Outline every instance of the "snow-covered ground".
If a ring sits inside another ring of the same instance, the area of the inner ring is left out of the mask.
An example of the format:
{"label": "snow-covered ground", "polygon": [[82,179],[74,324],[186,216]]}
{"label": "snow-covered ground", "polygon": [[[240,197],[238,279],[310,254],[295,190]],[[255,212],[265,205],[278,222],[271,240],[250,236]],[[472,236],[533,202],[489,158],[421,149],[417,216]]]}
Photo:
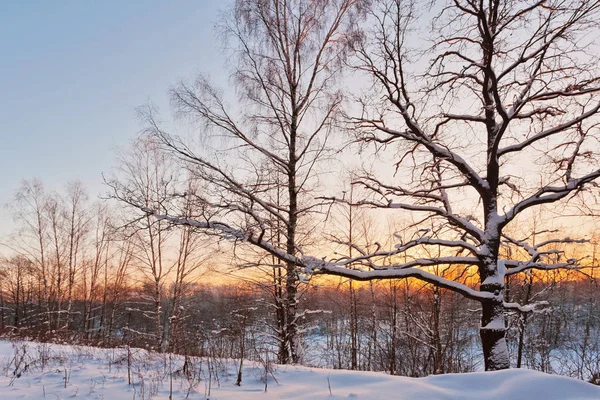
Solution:
{"label": "snow-covered ground", "polygon": [[[244,399],[392,399],[521,400],[545,399],[568,400],[600,399],[600,387],[582,381],[526,370],[511,370],[489,373],[454,374],[419,378],[396,377],[380,373],[319,369],[296,366],[281,366],[245,361],[243,369],[243,380],[241,386],[235,385],[239,360],[189,359],[186,367],[184,357],[154,354],[138,349],[98,349],[86,347],[53,345],[30,342],[14,342],[0,341],[0,399],[106,399],[110,400],[131,399],[168,399],[172,392],[172,399],[206,399],[221,400]],[[265,393],[265,374],[268,378]],[[133,384],[127,384],[130,376]]]}

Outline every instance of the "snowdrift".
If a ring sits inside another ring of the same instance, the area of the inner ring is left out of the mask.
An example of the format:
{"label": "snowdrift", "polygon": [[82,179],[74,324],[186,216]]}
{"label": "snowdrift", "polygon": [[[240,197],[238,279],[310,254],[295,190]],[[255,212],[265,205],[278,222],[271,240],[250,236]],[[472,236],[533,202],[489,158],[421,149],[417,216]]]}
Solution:
{"label": "snowdrift", "polygon": [[242,385],[235,385],[239,360],[192,358],[186,363],[183,357],[157,354],[138,349],[99,349],[87,347],[43,344],[32,342],[14,342],[0,341],[0,399],[168,399],[171,394],[173,399],[201,399],[222,400],[245,399],[284,399],[288,400],[343,399],[470,400],[552,400],[600,400],[600,387],[579,380],[528,370],[518,369],[484,373],[454,374],[416,378],[390,376],[383,373],[319,369],[297,366],[281,366],[249,361],[244,362]]}

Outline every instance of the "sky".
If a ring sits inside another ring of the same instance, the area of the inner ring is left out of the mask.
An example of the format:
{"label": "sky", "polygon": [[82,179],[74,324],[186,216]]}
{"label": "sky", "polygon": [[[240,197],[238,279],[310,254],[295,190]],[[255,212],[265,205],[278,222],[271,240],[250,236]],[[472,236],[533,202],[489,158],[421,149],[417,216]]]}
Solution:
{"label": "sky", "polygon": [[102,173],[107,173],[115,165],[116,149],[125,147],[143,127],[136,113],[136,108],[151,101],[164,115],[169,113],[167,90],[179,80],[193,78],[199,71],[227,81],[223,66],[225,58],[214,27],[228,2],[215,0],[114,0],[92,1],[65,0],[57,1],[0,1],[0,92],[3,97],[0,108],[0,236],[9,233],[12,219],[5,206],[13,197],[23,179],[40,178],[47,191],[61,191],[69,181],[81,180],[92,198],[106,191],[102,183]]}

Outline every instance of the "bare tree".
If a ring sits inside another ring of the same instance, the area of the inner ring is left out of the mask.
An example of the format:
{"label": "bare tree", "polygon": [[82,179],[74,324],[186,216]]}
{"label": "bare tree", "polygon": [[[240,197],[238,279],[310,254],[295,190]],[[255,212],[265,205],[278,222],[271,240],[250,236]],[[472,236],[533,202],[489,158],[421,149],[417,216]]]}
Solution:
{"label": "bare tree", "polygon": [[37,310],[39,323],[49,322],[50,316],[50,309],[52,280],[49,268],[48,254],[49,230],[47,217],[48,199],[41,181],[37,180],[28,181],[24,180],[15,196],[15,200],[12,206],[13,215],[18,227],[17,234],[13,236],[14,243],[10,244],[17,254],[21,255],[29,261],[35,271],[35,275],[38,280],[37,289]]}
{"label": "bare tree", "polygon": [[[271,266],[276,268],[275,278],[281,311],[278,336],[280,341],[279,362],[298,362],[298,266],[292,259],[302,253],[309,232],[315,228],[309,216],[319,209],[320,203],[310,194],[316,183],[321,161],[328,158],[331,126],[343,98],[335,85],[347,53],[351,24],[365,0],[236,0],[222,28],[231,46],[234,61],[233,76],[242,111],[228,106],[218,90],[211,85],[208,78],[200,76],[193,84],[182,83],[172,91],[172,100],[178,114],[204,124],[204,132],[211,131],[226,141],[205,141],[216,147],[212,155],[194,149],[191,143],[170,135],[149,115],[152,133],[160,137],[166,146],[187,164],[188,168],[207,185],[200,200],[207,206],[204,215],[195,220],[218,225],[226,236],[243,238],[251,236],[261,241],[268,240],[276,251],[293,258],[281,258],[276,254]],[[161,214],[157,209],[145,209],[148,213]]]}
{"label": "bare tree", "polygon": [[35,274],[32,267],[32,263],[24,256],[17,255],[2,261],[2,282],[1,289],[3,293],[3,299],[13,307],[3,307],[3,310],[10,310],[12,314],[12,318],[5,327],[10,327],[16,330],[20,328],[29,311],[28,306],[27,287],[30,280],[34,279]]}
{"label": "bare tree", "polygon": [[[206,237],[195,232],[193,228],[189,226],[185,226],[180,229],[177,239],[178,241],[177,247],[173,246],[177,251],[175,260],[173,260],[171,269],[173,274],[170,290],[170,298],[168,310],[165,313],[162,342],[163,351],[167,350],[172,343],[172,338],[178,337],[175,334],[178,328],[183,328],[183,300],[187,287],[192,280],[198,278],[197,274],[201,268],[205,265],[209,258],[215,254],[215,251],[210,250],[210,242]],[[198,191],[190,181],[187,188],[188,195],[183,198],[182,205],[182,214],[190,216],[194,215],[195,205],[192,194]],[[172,348],[177,349],[177,345],[173,344]]]}
{"label": "bare tree", "polygon": [[[391,250],[370,251],[354,247],[358,255],[351,258],[331,259],[307,256],[295,243],[298,215],[309,208],[298,208],[297,165],[308,150],[297,152],[298,124],[312,96],[295,99],[299,84],[291,84],[288,91],[279,91],[282,82],[302,82],[306,76],[287,68],[279,53],[254,52],[241,33],[243,82],[254,82],[244,97],[264,105],[276,104],[272,114],[254,114],[254,137],[232,120],[219,96],[203,79],[195,90],[184,86],[175,92],[176,103],[235,140],[244,149],[250,149],[266,158],[288,178],[289,198],[285,207],[276,207],[273,201],[262,196],[267,186],[263,180],[243,181],[230,169],[208,161],[153,125],[157,134],[182,157],[201,169],[205,179],[234,197],[220,197],[220,201],[206,199],[208,204],[224,206],[225,213],[202,219],[182,218],[155,210],[145,210],[161,220],[217,231],[224,236],[259,247],[285,262],[290,275],[322,273],[363,280],[412,277],[458,293],[481,304],[482,312],[480,333],[486,370],[509,368],[510,363],[506,344],[505,309],[533,310],[533,306],[505,302],[503,297],[505,277],[532,269],[576,268],[578,259],[566,259],[554,244],[581,242],[577,239],[558,237],[536,244],[506,235],[504,229],[531,209],[549,203],[565,204],[594,183],[600,174],[597,164],[599,65],[592,38],[597,31],[600,3],[593,1],[454,1],[423,11],[410,1],[384,0],[377,2],[372,15],[373,29],[352,43],[358,54],[357,68],[373,78],[377,96],[362,101],[362,114],[354,119],[362,140],[382,147],[397,144],[396,180],[391,181],[382,170],[356,180],[374,195],[354,204],[413,213],[415,231],[397,235],[400,242]],[[284,223],[287,247],[281,248],[267,235],[270,216]],[[290,154],[284,157],[253,139],[263,132],[285,133],[282,139],[270,134],[266,143],[283,143]],[[525,250],[527,257],[517,261],[500,259],[499,250],[502,243]],[[479,290],[453,278],[469,275],[471,267],[477,271]],[[255,27],[260,19],[238,19],[236,27]],[[424,33],[424,18],[434,13],[432,29]],[[436,275],[432,265],[455,270],[444,276]],[[423,256],[422,249],[434,246],[441,256]],[[279,29],[288,18],[271,19],[275,24],[259,25]],[[313,62],[315,72],[328,71],[329,63]],[[265,16],[264,2],[256,2],[257,17]],[[266,130],[264,123],[281,123],[281,130]],[[295,307],[292,285],[288,289],[290,310]],[[281,43],[267,30],[266,43]],[[249,73],[264,65],[269,66],[268,73]],[[282,107],[281,96],[291,100],[292,108]],[[259,164],[253,163],[251,173],[260,178]],[[305,65],[306,57],[298,59],[297,65]],[[305,142],[311,144],[317,136],[313,135]]]}
{"label": "bare tree", "polygon": [[[159,149],[156,141],[142,138],[136,141],[129,152],[121,155],[119,169],[124,171],[124,183],[113,180],[106,181],[114,191],[116,197],[128,203],[138,204],[144,207],[155,209],[164,209],[163,204],[168,201],[177,189],[177,179],[172,169],[170,161]],[[168,229],[168,225],[162,221],[157,221],[146,216],[128,222],[128,234],[132,239],[136,250],[132,253],[139,271],[143,277],[141,283],[149,283],[150,292],[147,300],[152,303],[152,311],[139,310],[145,316],[152,320],[154,330],[153,334],[157,348],[162,348],[163,332],[162,316],[164,286],[169,272],[167,243],[172,235],[172,231]]]}
{"label": "bare tree", "polygon": [[69,329],[72,318],[72,311],[75,293],[74,293],[78,272],[80,272],[83,259],[84,241],[88,231],[89,219],[87,205],[88,195],[81,182],[72,182],[67,185],[67,191],[66,206],[64,211],[65,231],[63,234],[66,240],[67,256],[67,315],[66,325]]}
{"label": "bare tree", "polygon": [[134,247],[133,240],[129,238],[123,240],[113,237],[111,243],[115,249],[111,252],[112,263],[103,262],[103,269],[102,273],[103,277],[102,308],[102,324],[103,334],[106,338],[110,338],[117,325],[115,321],[118,306],[125,296],[128,289],[128,278],[130,271],[133,257]]}
{"label": "bare tree", "polygon": [[[148,215],[144,215],[132,221],[129,217],[124,230],[133,240],[135,250],[131,253],[139,270],[144,277],[142,284],[149,283],[147,299],[152,303],[152,310],[139,310],[153,322],[155,345],[165,352],[170,344],[171,326],[178,318],[183,290],[191,274],[201,266],[203,261],[199,256],[199,250],[203,244],[201,235],[195,235],[191,226],[173,230],[167,222],[155,219]],[[173,161],[165,152],[161,151],[159,143],[153,137],[143,137],[136,141],[129,152],[122,156],[120,165],[122,180],[114,179],[107,180],[107,184],[113,189],[114,197],[130,205],[140,206],[146,209],[175,209],[182,217],[192,217],[196,215],[196,188],[192,181],[186,178],[186,174],[180,174],[175,171]],[[168,285],[172,282],[172,296],[167,296]]]}
{"label": "bare tree", "polygon": [[[530,269],[572,268],[578,264],[574,259],[555,262],[559,252],[552,249],[552,244],[576,241],[561,237],[535,244],[507,236],[504,232],[506,226],[530,208],[554,202],[564,202],[591,185],[600,175],[597,165],[598,113],[600,109],[598,57],[587,46],[593,46],[590,33],[597,34],[600,5],[597,1],[451,1],[420,13],[415,1],[380,1],[373,15],[374,27],[359,43],[357,68],[371,76],[383,99],[375,105],[363,102],[362,115],[355,119],[363,140],[381,145],[400,144],[400,154],[396,165],[397,179],[392,183],[382,175],[366,174],[359,182],[372,191],[374,197],[359,203],[379,208],[404,210],[417,216],[416,230],[430,224],[416,238],[399,243],[394,250],[365,254],[360,258],[370,271],[350,271],[327,263],[320,271],[362,279],[412,276],[446,289],[452,290],[481,303],[482,313],[480,333],[486,370],[508,368],[510,364],[506,344],[504,315],[507,308],[524,308],[516,304],[506,304],[503,297],[505,277]],[[474,266],[479,273],[479,290],[435,274],[430,267],[439,266]],[[518,261],[499,259],[499,249],[502,242],[524,249],[528,256]],[[411,260],[386,266],[376,261],[379,256],[391,257],[408,253]],[[435,13],[429,34],[429,44],[420,39],[424,18]],[[441,246],[441,256],[422,256],[424,247]]]}
{"label": "bare tree", "polygon": [[[101,328],[96,320],[105,323],[102,312],[98,313],[94,311],[101,297],[104,301],[105,297],[101,295],[100,291],[103,285],[102,278],[102,272],[106,270],[115,250],[112,248],[111,243],[112,230],[110,225],[112,216],[110,210],[106,205],[97,204],[92,207],[91,212],[94,216],[86,222],[87,230],[91,233],[89,242],[90,252],[89,257],[81,261],[79,277],[80,291],[83,303],[83,324],[82,328],[88,338],[100,336]],[[104,282],[104,293],[108,290],[108,282]],[[102,302],[102,309],[105,305],[105,301]]]}

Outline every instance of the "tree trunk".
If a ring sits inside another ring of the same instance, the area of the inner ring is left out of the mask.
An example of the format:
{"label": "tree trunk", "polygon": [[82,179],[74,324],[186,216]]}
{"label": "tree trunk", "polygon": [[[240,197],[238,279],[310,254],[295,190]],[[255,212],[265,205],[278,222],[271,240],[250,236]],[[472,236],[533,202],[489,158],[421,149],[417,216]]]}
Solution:
{"label": "tree trunk", "polygon": [[294,264],[288,263],[287,267],[286,288],[287,293],[285,310],[286,316],[286,327],[285,343],[288,353],[286,362],[299,363],[298,346],[298,338],[297,315],[297,288],[296,286],[298,281],[296,268]]}
{"label": "tree trunk", "polygon": [[443,352],[440,328],[441,304],[441,298],[440,300],[441,293],[439,287],[433,286],[433,345],[434,349],[433,366],[434,374],[444,374],[443,359]]}
{"label": "tree trunk", "polygon": [[16,288],[15,293],[13,297],[15,305],[15,308],[13,324],[15,328],[18,328],[20,324],[20,311],[21,313],[20,304],[21,300],[20,296],[22,289],[21,267],[17,265]]}
{"label": "tree trunk", "polygon": [[0,290],[0,331],[3,332],[4,332],[5,328],[5,309],[4,296],[2,292]]}
{"label": "tree trunk", "polygon": [[510,364],[507,345],[505,336],[506,334],[506,328],[504,320],[504,310],[502,300],[495,299],[482,302],[482,316],[480,332],[484,358],[485,370],[490,371],[510,368]]}
{"label": "tree trunk", "polygon": [[[281,268],[273,269],[274,299],[276,326],[279,344],[278,355],[278,362],[284,365],[287,361],[288,355],[286,345],[286,330],[285,315],[283,293],[283,280]],[[276,262],[281,262],[278,258]]]}
{"label": "tree trunk", "polygon": [[162,337],[162,325],[161,321],[162,309],[162,305],[160,289],[160,285],[157,279],[154,283],[155,284],[154,291],[154,302],[155,322],[154,320],[155,328],[156,345],[158,351],[165,352],[162,346],[163,342]]}
{"label": "tree trunk", "polygon": [[[296,255],[296,232],[298,220],[298,195],[296,183],[297,163],[296,147],[297,135],[297,125],[298,111],[295,102],[296,95],[295,88],[292,88],[291,96],[293,112],[291,122],[289,144],[288,176],[287,187],[289,200],[286,253],[293,256]],[[297,295],[298,275],[297,266],[290,262],[286,262],[286,297],[285,302],[286,324],[286,335],[285,339],[289,356],[288,362],[296,363],[300,360],[297,350],[298,345],[297,306]]]}
{"label": "tree trunk", "polygon": [[377,341],[377,319],[375,289],[372,281],[369,282],[370,287],[371,301],[371,334],[369,339],[368,354],[368,370],[370,371],[374,370],[374,366],[375,348]]}
{"label": "tree trunk", "polygon": [[[497,213],[498,164],[496,158],[491,157],[488,163],[488,181],[492,189],[488,193],[489,197],[484,199],[485,221],[485,234],[486,240],[481,252],[485,255],[479,271],[481,281],[480,292],[492,294],[493,298],[482,301],[482,315],[480,333],[486,371],[506,369],[510,368],[510,362],[506,338],[506,323],[504,305],[504,296],[506,267],[503,260],[499,260],[499,253],[501,230],[496,217]],[[495,127],[489,127],[488,141],[495,136]]]}
{"label": "tree trunk", "polygon": [[[526,313],[521,315],[519,319],[519,337],[518,346],[517,363],[516,367],[521,369],[522,363],[522,359],[523,355],[524,345],[525,330],[527,323],[528,314]],[[527,288],[526,295],[524,303],[527,304],[529,303],[531,295],[533,277],[534,276],[530,275],[527,284]]]}
{"label": "tree trunk", "polygon": [[357,298],[355,290],[353,286],[353,282],[351,280],[349,284],[350,304],[350,328],[351,350],[351,362],[350,369],[354,370],[358,369],[358,363],[357,359],[358,349],[358,326],[357,303]]}
{"label": "tree trunk", "polygon": [[398,323],[397,319],[398,315],[397,290],[395,281],[390,282],[390,292],[392,304],[391,305],[391,316],[390,326],[391,324],[389,355],[388,353],[389,373],[391,375],[395,375],[397,372],[396,356],[397,338],[397,327]]}

